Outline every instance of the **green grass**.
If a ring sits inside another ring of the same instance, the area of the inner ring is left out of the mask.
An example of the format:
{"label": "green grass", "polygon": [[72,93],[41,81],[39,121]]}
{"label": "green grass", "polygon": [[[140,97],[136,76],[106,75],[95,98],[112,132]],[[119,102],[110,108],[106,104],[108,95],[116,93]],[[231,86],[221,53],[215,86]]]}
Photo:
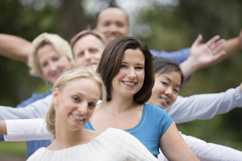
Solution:
{"label": "green grass", "polygon": [[8,154],[21,156],[25,157],[26,151],[26,143],[24,142],[0,142],[0,155],[3,154]]}

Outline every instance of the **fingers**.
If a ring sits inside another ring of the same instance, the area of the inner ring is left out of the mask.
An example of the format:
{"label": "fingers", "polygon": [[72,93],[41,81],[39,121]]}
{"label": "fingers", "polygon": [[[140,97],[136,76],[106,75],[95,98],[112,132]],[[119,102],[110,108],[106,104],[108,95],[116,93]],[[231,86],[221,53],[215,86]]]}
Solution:
{"label": "fingers", "polygon": [[212,62],[213,60],[213,64],[214,63],[221,61],[221,60],[226,53],[226,51],[222,50],[218,52],[213,56],[212,60],[213,58]]}
{"label": "fingers", "polygon": [[207,41],[206,45],[209,47],[211,47],[211,45],[214,45],[212,44],[220,39],[220,36],[218,35],[216,35],[213,37],[208,41]]}
{"label": "fingers", "polygon": [[197,46],[202,42],[202,38],[203,39],[201,34],[200,33],[192,45],[193,46]]}
{"label": "fingers", "polygon": [[226,40],[222,39],[219,40],[213,43],[213,47],[211,49],[212,53],[215,54],[216,54],[222,50],[224,50],[224,48],[226,45]]}

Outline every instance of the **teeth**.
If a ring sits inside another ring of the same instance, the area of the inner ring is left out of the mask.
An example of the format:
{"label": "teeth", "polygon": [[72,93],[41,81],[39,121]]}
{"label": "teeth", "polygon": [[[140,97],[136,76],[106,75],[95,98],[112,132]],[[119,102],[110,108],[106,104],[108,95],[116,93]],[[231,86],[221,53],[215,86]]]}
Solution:
{"label": "teeth", "polygon": [[73,117],[79,120],[83,121],[85,118],[84,117],[80,117],[72,114]]}
{"label": "teeth", "polygon": [[169,104],[169,101],[167,99],[163,98],[160,99],[164,101],[168,104]]}
{"label": "teeth", "polygon": [[123,83],[129,85],[133,85],[131,86],[135,85],[135,83],[129,82],[123,82]]}

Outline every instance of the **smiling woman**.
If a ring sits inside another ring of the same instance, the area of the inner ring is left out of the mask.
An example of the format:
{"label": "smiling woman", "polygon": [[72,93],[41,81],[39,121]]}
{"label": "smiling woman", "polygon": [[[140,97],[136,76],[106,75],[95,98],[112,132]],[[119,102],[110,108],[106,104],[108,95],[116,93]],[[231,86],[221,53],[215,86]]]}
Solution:
{"label": "smiling woman", "polygon": [[37,37],[33,40],[33,47],[32,51],[29,55],[28,61],[28,65],[30,69],[30,73],[31,75],[39,77],[45,80],[51,84],[53,84],[62,73],[72,65],[74,64],[74,61],[71,48],[68,42],[63,39],[59,36],[55,34],[46,33],[42,33]]}
{"label": "smiling woman", "polygon": [[106,101],[106,93],[104,84],[98,74],[88,68],[73,68],[64,73],[55,83],[53,87],[53,99],[46,116],[47,126],[48,130],[52,133],[54,140],[47,148],[41,148],[28,159],[28,161],[56,160],[61,161],[65,161],[70,160],[74,161],[85,160],[94,160],[107,161],[116,160],[121,161],[128,160],[155,161],[156,159],[135,137],[121,130],[110,128],[101,133],[96,131],[84,129],[83,126],[91,117],[95,109],[98,100],[102,97],[104,105]]}
{"label": "smiling woman", "polygon": [[150,98],[154,81],[152,61],[152,56],[148,48],[140,41],[131,37],[122,37],[110,42],[104,51],[97,70],[100,74],[103,80],[107,90],[107,102],[98,104],[97,108],[91,118],[84,127],[91,130],[103,131],[108,128],[111,127],[119,128],[128,132],[140,140],[155,157],[159,154],[159,148],[161,148],[166,157],[170,160],[197,160],[196,156],[191,151],[185,143],[172,120],[164,111],[155,105],[145,104],[146,101]]}

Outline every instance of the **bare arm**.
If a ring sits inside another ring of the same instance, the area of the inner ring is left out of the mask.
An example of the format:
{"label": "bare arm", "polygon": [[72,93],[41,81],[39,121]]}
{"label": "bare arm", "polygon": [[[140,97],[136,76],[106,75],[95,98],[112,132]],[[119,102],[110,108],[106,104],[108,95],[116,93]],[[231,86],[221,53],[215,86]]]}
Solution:
{"label": "bare arm", "polygon": [[0,134],[4,135],[8,135],[7,134],[6,124],[5,121],[0,121]]}
{"label": "bare arm", "polygon": [[26,63],[27,63],[28,59],[28,55],[31,51],[31,42],[28,41],[22,38],[16,36],[5,34],[0,34],[0,55],[1,55],[14,60],[19,61]]}
{"label": "bare arm", "polygon": [[165,133],[163,135],[160,140],[160,146],[162,151],[168,160],[172,160],[187,161],[196,161],[198,160],[194,153],[190,150],[188,146],[183,139],[181,135],[178,131],[174,122],[169,126],[169,127]]}
{"label": "bare arm", "polygon": [[239,35],[237,35],[239,36],[232,39],[230,39],[226,41],[226,45],[225,48],[224,48],[227,54],[224,56],[224,59],[228,57],[242,49],[242,30],[241,30]]}

